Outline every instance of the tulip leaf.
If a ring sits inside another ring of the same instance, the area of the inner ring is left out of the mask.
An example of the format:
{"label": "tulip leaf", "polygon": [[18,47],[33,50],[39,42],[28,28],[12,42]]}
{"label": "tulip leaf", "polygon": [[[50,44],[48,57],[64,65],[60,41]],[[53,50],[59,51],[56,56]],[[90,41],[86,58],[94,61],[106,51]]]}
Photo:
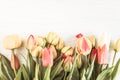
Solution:
{"label": "tulip leaf", "polygon": [[82,80],[86,80],[86,76],[85,75],[86,71],[85,68],[83,68],[80,74],[80,79]]}
{"label": "tulip leaf", "polygon": [[22,68],[22,72],[24,80],[30,80],[29,77],[29,75],[23,63]]}
{"label": "tulip leaf", "polygon": [[50,80],[50,76],[51,68],[52,67],[48,66],[45,72],[45,74],[43,80]]}
{"label": "tulip leaf", "polygon": [[14,80],[23,80],[22,71],[22,66],[20,66],[20,67]]}
{"label": "tulip leaf", "polygon": [[51,75],[51,80],[53,80],[56,75],[59,71],[63,62],[63,60],[61,61],[55,66],[53,67],[56,67],[52,70]]}
{"label": "tulip leaf", "polygon": [[120,59],[119,59],[116,64],[113,70],[112,75],[112,80],[117,80],[117,78],[120,74]]}
{"label": "tulip leaf", "polygon": [[95,55],[90,66],[88,67],[87,72],[87,80],[91,80],[89,79],[91,78],[94,67],[94,64],[96,56]]}
{"label": "tulip leaf", "polygon": [[9,79],[3,72],[5,71],[2,71],[2,67],[3,68],[1,61],[0,64],[0,76],[1,80],[9,80]]}
{"label": "tulip leaf", "polygon": [[6,71],[8,71],[8,73],[13,80],[15,76],[13,69],[11,67],[10,62],[6,57],[2,55],[1,62],[2,60],[2,62],[6,67]]}
{"label": "tulip leaf", "polygon": [[31,78],[34,78],[35,74],[35,62],[32,57],[31,53],[28,53],[27,62],[27,66],[29,69],[29,71],[28,71],[30,75]]}
{"label": "tulip leaf", "polygon": [[79,80],[79,70],[78,72],[77,63],[75,66],[74,72],[73,70],[72,80]]}
{"label": "tulip leaf", "polygon": [[102,71],[98,76],[96,80],[106,80],[106,78],[112,71],[113,67],[109,67],[111,68],[108,68]]}
{"label": "tulip leaf", "polygon": [[62,80],[64,76],[64,72],[63,70],[59,73],[61,74],[59,74],[53,79],[56,80]]}

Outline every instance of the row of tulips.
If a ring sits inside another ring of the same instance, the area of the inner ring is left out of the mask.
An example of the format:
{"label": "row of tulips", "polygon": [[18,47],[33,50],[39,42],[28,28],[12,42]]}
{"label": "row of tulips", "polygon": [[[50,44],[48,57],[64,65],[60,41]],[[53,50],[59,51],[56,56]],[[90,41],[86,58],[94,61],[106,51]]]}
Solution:
{"label": "row of tulips", "polygon": [[[109,65],[109,61],[110,53],[109,54],[110,46],[110,37],[106,34],[102,34],[99,39],[96,39],[94,35],[87,37],[82,34],[80,34],[76,35],[75,46],[75,48],[71,46],[65,44],[61,37],[55,33],[53,32],[49,32],[45,37],[39,36],[30,35],[25,43],[19,35],[9,35],[4,38],[3,43],[4,48],[8,50],[11,50],[11,61],[2,54],[0,54],[0,80],[117,80],[117,76],[120,75],[119,73],[120,67],[120,58],[115,64],[116,53],[120,51],[120,39],[118,39],[112,48],[115,52],[114,56],[112,60],[112,66]],[[24,47],[27,51],[27,58],[25,58],[24,54],[23,56],[25,59],[25,63],[21,62],[20,62],[19,58],[20,57],[15,54],[15,50],[19,48]]]}

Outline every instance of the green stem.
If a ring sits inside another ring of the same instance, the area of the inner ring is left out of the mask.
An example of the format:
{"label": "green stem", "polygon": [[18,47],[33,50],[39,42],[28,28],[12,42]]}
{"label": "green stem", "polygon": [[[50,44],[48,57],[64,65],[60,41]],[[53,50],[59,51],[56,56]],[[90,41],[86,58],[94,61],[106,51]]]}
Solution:
{"label": "green stem", "polygon": [[65,75],[63,80],[66,80],[67,72],[65,70]]}
{"label": "green stem", "polygon": [[12,49],[12,53],[13,59],[14,68],[13,68],[15,76],[16,76],[17,73],[15,67],[15,62],[14,57],[15,53],[14,55],[14,49]]}
{"label": "green stem", "polygon": [[113,67],[114,63],[116,56],[117,51],[116,50],[113,58],[112,65]]}

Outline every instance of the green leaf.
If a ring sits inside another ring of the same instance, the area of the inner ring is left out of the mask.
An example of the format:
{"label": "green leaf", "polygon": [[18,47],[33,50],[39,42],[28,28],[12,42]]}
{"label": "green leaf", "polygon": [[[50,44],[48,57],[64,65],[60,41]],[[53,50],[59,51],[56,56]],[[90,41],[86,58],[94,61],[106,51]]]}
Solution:
{"label": "green leaf", "polygon": [[109,67],[111,68],[108,68],[102,71],[98,76],[96,80],[106,80],[106,78],[112,71],[113,67]]}
{"label": "green leaf", "polygon": [[22,71],[22,66],[20,66],[20,67],[14,80],[23,80]]}
{"label": "green leaf", "polygon": [[77,68],[77,65],[76,65],[73,72],[72,79],[73,80],[79,80],[79,72]]}
{"label": "green leaf", "polygon": [[9,80],[9,79],[3,72],[5,71],[2,71],[2,67],[3,68],[1,61],[0,64],[0,76],[1,80]]}
{"label": "green leaf", "polygon": [[31,80],[29,78],[29,74],[26,69],[23,63],[22,68],[22,72],[24,80]]}
{"label": "green leaf", "polygon": [[85,68],[83,68],[80,74],[80,80],[86,80],[86,76],[85,75],[86,71]]}
{"label": "green leaf", "polygon": [[51,68],[52,67],[48,66],[45,72],[45,74],[43,80],[50,80],[50,76]]}
{"label": "green leaf", "polygon": [[96,56],[94,56],[94,60],[93,58],[91,65],[88,67],[87,72],[88,72],[87,76],[87,80],[91,80],[89,79],[91,78],[94,67],[94,64]]}
{"label": "green leaf", "polygon": [[56,80],[63,80],[64,75],[64,71],[63,70],[53,79]]}
{"label": "green leaf", "polygon": [[119,59],[116,64],[113,71],[111,77],[112,75],[112,80],[117,80],[117,77],[120,76],[120,59]]}
{"label": "green leaf", "polygon": [[6,71],[8,71],[8,73],[13,80],[15,76],[13,69],[11,67],[10,62],[6,57],[2,55],[1,61],[6,67]]}
{"label": "green leaf", "polygon": [[[35,75],[35,64],[36,66],[35,62],[32,57],[31,53],[28,52],[27,61],[27,71],[29,72],[30,78],[31,79],[32,78],[33,79]],[[28,71],[28,69],[29,69],[29,70]]]}
{"label": "green leaf", "polygon": [[53,67],[56,67],[52,70],[51,75],[51,80],[53,80],[56,75],[59,71],[63,62],[63,60],[61,61],[55,66]]}

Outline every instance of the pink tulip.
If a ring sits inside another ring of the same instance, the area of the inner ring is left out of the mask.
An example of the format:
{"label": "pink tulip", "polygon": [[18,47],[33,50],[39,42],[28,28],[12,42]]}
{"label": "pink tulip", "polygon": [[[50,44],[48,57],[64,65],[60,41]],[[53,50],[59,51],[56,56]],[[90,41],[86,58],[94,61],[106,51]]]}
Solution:
{"label": "pink tulip", "polygon": [[18,58],[15,54],[11,54],[11,65],[12,69],[14,69],[18,70],[20,66],[20,64]]}
{"label": "pink tulip", "polygon": [[98,57],[97,55],[98,59],[98,63],[101,64],[108,64],[108,59],[109,55],[108,51],[109,49],[110,39],[109,35],[103,34],[98,41],[98,46],[97,47],[98,53]]}
{"label": "pink tulip", "polygon": [[108,64],[108,55],[106,47],[106,46],[105,44],[102,48],[98,47],[98,63],[101,64]]}
{"label": "pink tulip", "polygon": [[44,67],[52,66],[53,64],[53,56],[51,48],[45,48],[42,54],[42,63]]}
{"label": "pink tulip", "polygon": [[27,48],[30,50],[34,49],[34,48],[36,44],[35,37],[32,35],[30,35],[27,40]]}

